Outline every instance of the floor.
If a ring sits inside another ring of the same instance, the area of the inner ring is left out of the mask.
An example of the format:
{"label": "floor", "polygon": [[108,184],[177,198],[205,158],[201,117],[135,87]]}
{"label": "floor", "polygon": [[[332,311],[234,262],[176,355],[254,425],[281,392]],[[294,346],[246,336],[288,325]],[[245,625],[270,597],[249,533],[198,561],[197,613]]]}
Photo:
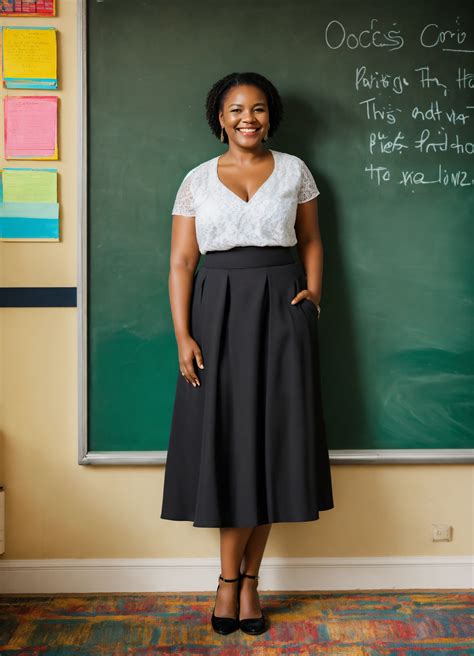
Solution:
{"label": "floor", "polygon": [[268,631],[260,636],[248,636],[239,630],[225,637],[215,633],[209,623],[216,593],[186,593],[27,595],[0,595],[0,653],[11,655],[71,656],[128,655],[177,654],[181,656],[222,654],[226,656],[287,654],[310,656],[317,654],[362,656],[371,655],[410,656],[440,654],[460,656],[474,655],[474,591],[458,590],[422,591],[418,590],[374,591],[340,592],[260,592],[261,605],[268,620]]}

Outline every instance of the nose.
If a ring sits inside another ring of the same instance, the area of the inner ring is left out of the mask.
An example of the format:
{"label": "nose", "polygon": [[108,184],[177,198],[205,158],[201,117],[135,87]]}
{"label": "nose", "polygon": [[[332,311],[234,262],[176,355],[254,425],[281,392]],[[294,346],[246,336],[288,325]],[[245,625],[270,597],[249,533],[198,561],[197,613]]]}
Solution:
{"label": "nose", "polygon": [[255,116],[254,118],[251,114],[249,115],[241,118],[242,123],[247,124],[254,124],[256,123]]}
{"label": "nose", "polygon": [[252,110],[247,110],[249,111],[245,112],[243,117],[242,118],[243,122],[252,123],[253,121]]}

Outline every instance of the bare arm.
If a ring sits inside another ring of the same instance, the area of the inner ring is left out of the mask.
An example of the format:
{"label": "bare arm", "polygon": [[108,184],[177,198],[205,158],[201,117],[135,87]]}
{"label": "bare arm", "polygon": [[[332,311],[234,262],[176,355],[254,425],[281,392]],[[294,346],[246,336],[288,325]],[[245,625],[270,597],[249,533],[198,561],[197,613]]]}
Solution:
{"label": "bare arm", "polygon": [[317,201],[317,197],[307,202],[298,204],[295,227],[295,231],[298,239],[297,250],[306,274],[308,288],[299,292],[293,299],[296,303],[303,298],[308,298],[316,304],[320,304],[322,289],[323,259],[323,247],[319,227]]}
{"label": "bare arm", "polygon": [[201,349],[190,333],[190,306],[194,273],[199,260],[200,254],[195,232],[195,218],[173,214],[170,261],[170,269],[168,283],[170,303],[176,340],[178,345],[180,370],[187,382],[195,387],[200,384],[194,369],[193,357],[195,358],[199,367],[204,368]]}

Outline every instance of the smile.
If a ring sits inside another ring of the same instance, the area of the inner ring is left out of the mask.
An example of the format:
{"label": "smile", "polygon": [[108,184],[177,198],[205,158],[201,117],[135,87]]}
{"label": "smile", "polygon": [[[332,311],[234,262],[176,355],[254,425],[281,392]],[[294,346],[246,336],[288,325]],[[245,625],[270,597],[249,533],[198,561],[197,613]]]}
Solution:
{"label": "smile", "polygon": [[252,135],[256,133],[261,129],[259,128],[236,128],[238,131],[245,135]]}

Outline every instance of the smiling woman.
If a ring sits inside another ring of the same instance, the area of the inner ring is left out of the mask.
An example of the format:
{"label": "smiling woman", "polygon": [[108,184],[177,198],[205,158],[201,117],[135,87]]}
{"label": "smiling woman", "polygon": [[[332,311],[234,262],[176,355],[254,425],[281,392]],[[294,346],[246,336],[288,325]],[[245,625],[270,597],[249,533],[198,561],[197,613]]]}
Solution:
{"label": "smiling woman", "polygon": [[[256,590],[257,575],[272,523],[318,520],[319,512],[334,507],[320,386],[318,338],[319,301],[321,293],[323,256],[317,214],[318,187],[306,163],[296,155],[266,148],[263,144],[277,128],[283,113],[278,90],[265,78],[255,73],[233,73],[216,83],[207,96],[207,118],[213,134],[229,146],[227,151],[189,170],[180,185],[172,211],[173,219],[169,287],[172,313],[179,354],[175,400],[165,476],[161,519],[192,521],[194,526],[221,528],[221,571],[212,624],[215,631],[227,634],[239,627],[247,633],[261,633],[267,629]],[[302,264],[295,262],[290,249],[297,244]],[[195,273],[200,254],[205,254],[204,265]]]}

